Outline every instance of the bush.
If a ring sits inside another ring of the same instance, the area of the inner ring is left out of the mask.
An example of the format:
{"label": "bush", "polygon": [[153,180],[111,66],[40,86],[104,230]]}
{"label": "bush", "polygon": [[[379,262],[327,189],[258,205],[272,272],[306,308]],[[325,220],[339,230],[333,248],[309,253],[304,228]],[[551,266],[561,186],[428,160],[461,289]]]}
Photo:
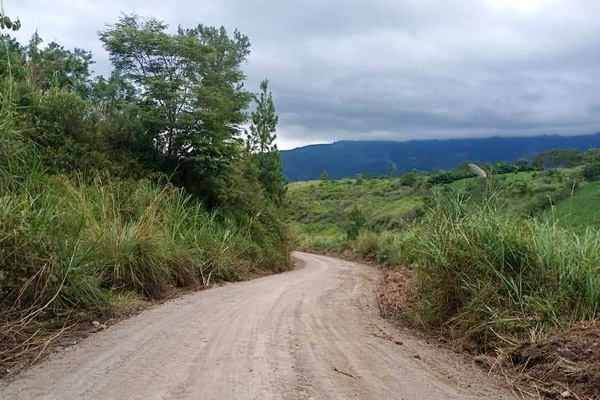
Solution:
{"label": "bush", "polygon": [[585,165],[582,172],[583,177],[588,181],[595,181],[600,179],[600,162],[591,162],[593,163],[585,164]]}

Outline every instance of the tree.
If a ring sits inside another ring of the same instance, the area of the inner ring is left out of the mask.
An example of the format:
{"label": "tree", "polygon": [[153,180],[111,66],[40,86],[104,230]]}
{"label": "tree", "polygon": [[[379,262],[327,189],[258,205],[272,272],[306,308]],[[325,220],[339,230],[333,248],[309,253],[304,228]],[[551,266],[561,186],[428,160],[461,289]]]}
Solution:
{"label": "tree", "polygon": [[327,171],[325,169],[322,173],[320,178],[322,183],[325,183],[329,181],[329,175]]}
{"label": "tree", "polygon": [[0,29],[4,30],[5,29],[14,31],[18,31],[21,27],[21,23],[19,19],[14,20],[4,14],[4,10],[2,6],[0,9]]}
{"label": "tree", "polygon": [[527,160],[528,159],[519,159],[515,164],[516,167],[518,171],[528,171],[532,168]]}
{"label": "tree", "polygon": [[417,180],[416,173],[413,171],[409,172],[407,172],[401,175],[400,178],[400,182],[402,185],[411,187],[414,186]]}
{"label": "tree", "polygon": [[583,153],[575,149],[567,148],[565,149],[556,149],[549,151],[540,153],[535,156],[533,164],[536,166],[547,168],[554,168],[561,167],[570,168],[581,164],[583,157]]}
{"label": "tree", "polygon": [[263,80],[260,86],[261,92],[253,97],[256,104],[256,110],[251,113],[252,124],[247,135],[247,149],[251,152],[259,171],[259,178],[268,197],[279,204],[282,202],[287,190],[287,182],[283,173],[281,156],[279,151],[275,142],[276,136],[276,128],[278,121],[278,117],[276,114],[272,94],[268,89],[268,80]]}
{"label": "tree", "polygon": [[191,29],[178,28],[175,34],[168,33],[166,24],[154,18],[144,19],[134,15],[123,15],[119,21],[100,34],[100,38],[109,54],[115,69],[122,71],[123,78],[137,89],[137,96],[146,109],[146,120],[152,120],[153,140],[166,159],[165,169],[176,172],[174,178],[192,190],[201,190],[211,204],[215,202],[217,182],[222,180],[229,170],[232,161],[240,156],[241,148],[239,141],[241,126],[247,119],[246,110],[252,96],[243,87],[244,76],[241,66],[249,54],[249,39],[237,31],[230,38],[224,27],[216,28],[200,25]]}
{"label": "tree", "polygon": [[498,161],[500,162],[496,162],[493,166],[493,172],[496,174],[502,174],[511,173],[517,171],[518,167],[514,164],[504,161]]}
{"label": "tree", "polygon": [[597,162],[586,163],[583,169],[582,174],[585,179],[589,181],[595,181],[600,179],[600,161],[595,161]]}
{"label": "tree", "polygon": [[37,32],[33,34],[27,47],[27,56],[32,68],[31,75],[41,91],[47,91],[53,88],[66,89],[84,96],[88,94],[90,83],[90,68],[93,63],[91,52],[76,47],[73,51],[67,49],[55,42],[51,42],[44,48],[40,50],[40,45],[44,42]]}
{"label": "tree", "polygon": [[585,152],[583,156],[583,160],[585,163],[589,163],[600,162],[600,149],[596,148],[592,148]]}

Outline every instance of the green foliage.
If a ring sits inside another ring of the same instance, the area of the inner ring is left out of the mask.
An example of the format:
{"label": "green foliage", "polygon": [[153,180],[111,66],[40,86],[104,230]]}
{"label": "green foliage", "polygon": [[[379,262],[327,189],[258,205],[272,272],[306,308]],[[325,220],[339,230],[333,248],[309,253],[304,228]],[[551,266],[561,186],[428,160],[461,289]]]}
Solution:
{"label": "green foliage", "polygon": [[551,209],[546,211],[547,216],[556,220],[562,226],[573,228],[579,233],[583,232],[592,227],[597,229],[600,228],[600,214],[598,211],[598,199],[600,199],[600,182],[596,181],[583,187],[567,199],[559,203]]}
{"label": "green foliage", "polygon": [[557,149],[540,153],[535,156],[533,163],[535,166],[547,168],[559,168],[557,167],[571,168],[580,164],[583,160],[583,154],[581,151],[574,149]]}
{"label": "green foliage", "polygon": [[0,15],[0,29],[6,29],[14,31],[18,31],[21,27],[21,23],[19,19],[13,20],[9,17],[5,15],[1,14]]}
{"label": "green foliage", "polygon": [[264,80],[261,84],[261,93],[257,96],[253,96],[256,103],[256,110],[251,113],[252,124],[250,127],[250,131],[247,136],[247,147],[258,167],[259,174],[259,178],[268,196],[278,204],[281,204],[287,190],[287,180],[283,174],[283,170],[281,156],[275,143],[276,135],[276,128],[278,121],[271,92],[268,91],[268,80]]}
{"label": "green foliage", "polygon": [[201,25],[191,29],[179,28],[176,34],[168,33],[166,24],[153,18],[142,19],[134,15],[126,15],[99,35],[110,56],[111,60],[117,70],[121,71],[125,82],[141,89],[138,93],[140,103],[153,105],[144,116],[150,123],[152,139],[165,158],[164,167],[168,173],[175,172],[173,179],[200,194],[212,205],[217,205],[219,201],[214,185],[228,172],[229,164],[238,156],[241,149],[237,138],[241,132],[240,126],[247,118],[245,111],[251,99],[251,94],[242,89],[244,74],[241,68],[249,53],[249,39],[236,30],[231,39],[224,28],[214,28]]}
{"label": "green foliage", "polygon": [[583,154],[583,162],[586,163],[593,163],[600,162],[600,149],[596,148],[592,148]]}
{"label": "green foliage", "polygon": [[0,129],[3,151],[0,155],[0,182],[3,195],[0,205],[0,289],[3,299],[0,305],[1,324],[46,305],[44,313],[37,313],[29,323],[39,323],[69,319],[88,312],[101,313],[111,312],[116,305],[113,295],[132,291],[151,298],[161,297],[170,285],[186,286],[201,282],[244,279],[256,268],[280,271],[287,267],[289,252],[285,227],[279,220],[278,209],[256,200],[244,202],[263,207],[250,216],[210,213],[195,199],[169,184],[156,184],[147,180],[133,181],[116,180],[108,176],[92,178],[45,174],[43,170],[35,170],[37,156],[26,139],[6,129]]}
{"label": "green foliage", "polygon": [[[237,31],[230,37],[225,30],[200,25],[170,34],[163,22],[126,15],[100,35],[115,67],[110,77],[90,78],[91,54],[83,50],[67,50],[53,42],[43,48],[41,39],[36,33],[26,47],[5,35],[0,38],[8,56],[0,60],[0,313],[0,340],[16,354],[28,351],[27,333],[35,336],[42,330],[93,314],[111,313],[119,304],[119,298],[137,296],[160,299],[171,286],[207,285],[214,281],[247,279],[254,270],[282,271],[288,269],[291,241],[283,208],[286,182],[271,179],[283,176],[272,130],[267,130],[269,155],[267,163],[256,163],[239,138],[251,97],[242,87],[244,76],[241,67],[249,53],[248,39]],[[265,84],[262,98],[272,122],[275,109]],[[255,124],[266,115],[258,113]],[[19,335],[13,335],[16,320]]]}
{"label": "green foliage", "polygon": [[583,177],[588,181],[595,181],[600,179],[600,161],[593,161],[595,162],[586,163],[583,168],[582,173]]}
{"label": "green foliage", "polygon": [[574,319],[595,319],[600,311],[600,291],[597,260],[600,255],[600,236],[597,231],[587,231],[582,237],[553,223],[521,220],[492,204],[469,204],[460,198],[442,198],[427,219],[421,240],[422,245],[416,257],[421,317],[429,323],[438,326],[450,326],[457,337],[484,345],[508,338],[520,338],[544,335]]}
{"label": "green foliage", "polygon": [[43,41],[41,37],[36,32],[32,37],[26,49],[27,53],[27,57],[32,68],[31,77],[40,90],[45,91],[52,89],[65,89],[85,96],[89,89],[90,71],[90,67],[93,62],[91,52],[77,48],[72,51],[66,49],[62,46],[55,42],[51,42],[44,48],[40,48]]}
{"label": "green foliage", "polygon": [[323,171],[320,178],[322,183],[325,183],[329,181],[329,173],[328,175],[327,171]]}
{"label": "green foliage", "polygon": [[357,238],[364,227],[366,223],[366,219],[364,214],[362,210],[358,206],[354,206],[350,211],[347,217],[346,234],[349,240],[353,240]]}
{"label": "green foliage", "polygon": [[402,185],[411,187],[415,185],[417,182],[417,177],[415,172],[409,172],[402,174],[400,177],[400,181]]}
{"label": "green foliage", "polygon": [[[405,185],[404,177],[364,180],[359,186],[347,179],[324,185],[311,181],[290,184],[290,214],[302,246],[337,251],[351,251],[357,256],[376,260],[389,267],[410,266],[416,271],[417,300],[409,315],[430,326],[446,330],[464,346],[488,348],[503,343],[550,335],[575,321],[597,319],[600,308],[600,284],[597,260],[600,256],[600,230],[599,213],[597,208],[598,184],[580,181],[582,168],[531,171],[531,166],[523,164],[515,168],[500,165],[507,173],[493,175],[493,182],[483,185],[480,178],[470,177],[432,188],[425,183],[411,187]],[[338,222],[350,220],[349,214],[359,206],[365,218],[364,228],[354,235],[344,235],[347,225]]]}

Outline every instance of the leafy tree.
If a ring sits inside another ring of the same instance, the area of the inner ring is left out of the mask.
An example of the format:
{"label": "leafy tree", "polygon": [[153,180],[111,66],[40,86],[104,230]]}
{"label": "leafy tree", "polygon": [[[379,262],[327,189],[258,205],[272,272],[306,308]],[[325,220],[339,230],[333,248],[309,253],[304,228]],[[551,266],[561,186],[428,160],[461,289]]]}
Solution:
{"label": "leafy tree", "polygon": [[600,161],[596,161],[596,162],[587,163],[583,168],[582,174],[585,179],[589,181],[593,181],[600,180]]}
{"label": "leafy tree", "polygon": [[16,81],[22,81],[27,77],[26,60],[26,49],[13,38],[3,33],[0,37],[0,49],[2,55],[0,58],[0,76],[4,79],[8,78],[10,72],[10,76]]}
{"label": "leafy tree", "polygon": [[586,163],[600,162],[600,149],[596,148],[592,148],[583,154],[583,161]]}
{"label": "leafy tree", "polygon": [[91,72],[90,68],[93,63],[91,52],[76,47],[73,51],[67,49],[55,42],[51,42],[44,48],[40,48],[43,41],[37,32],[31,38],[27,50],[27,56],[32,68],[31,75],[32,79],[36,82],[40,90],[47,91],[53,88],[67,88],[74,92],[85,96],[88,92]]}
{"label": "leafy tree", "polygon": [[115,68],[122,72],[122,78],[136,88],[140,102],[147,107],[145,119],[153,121],[153,140],[166,159],[165,168],[177,173],[173,177],[193,191],[200,190],[213,205],[218,192],[227,188],[217,187],[229,170],[230,163],[240,155],[241,148],[238,141],[241,130],[240,126],[247,120],[246,111],[252,95],[243,89],[244,76],[241,66],[249,54],[249,39],[237,31],[230,38],[224,28],[214,28],[201,25],[191,29],[179,28],[173,35],[167,31],[168,26],[155,18],[143,19],[134,15],[123,15],[119,21],[100,34],[100,38],[108,52]]}
{"label": "leafy tree", "polygon": [[14,31],[18,31],[21,27],[21,23],[19,19],[12,19],[6,15],[5,16],[4,11],[2,8],[0,15],[0,29],[4,30],[5,29]]}
{"label": "leafy tree", "polygon": [[517,171],[518,167],[514,164],[512,164],[508,162],[503,161],[499,161],[494,164],[493,169],[494,173],[499,174],[504,174],[513,172]]}
{"label": "leafy tree", "polygon": [[277,203],[281,204],[287,190],[287,182],[283,173],[281,156],[275,143],[276,135],[275,133],[278,120],[275,110],[272,93],[268,91],[268,80],[264,80],[260,85],[261,93],[254,97],[256,104],[256,110],[251,113],[252,124],[249,132],[247,136],[247,148],[251,152],[258,167],[260,181],[265,191],[269,197]]}
{"label": "leafy tree", "polygon": [[322,173],[320,178],[322,183],[325,183],[329,181],[329,175],[327,171],[325,169]]}
{"label": "leafy tree", "polygon": [[412,187],[416,182],[416,173],[413,171],[402,174],[400,177],[400,183],[405,186],[409,186]]}
{"label": "leafy tree", "polygon": [[527,159],[519,159],[515,164],[516,167],[518,171],[527,171],[531,170],[531,166]]}
{"label": "leafy tree", "polygon": [[571,168],[580,164],[583,159],[583,154],[581,151],[574,149],[567,148],[565,149],[557,149],[537,154],[534,158],[533,165],[545,168],[556,168],[558,167]]}

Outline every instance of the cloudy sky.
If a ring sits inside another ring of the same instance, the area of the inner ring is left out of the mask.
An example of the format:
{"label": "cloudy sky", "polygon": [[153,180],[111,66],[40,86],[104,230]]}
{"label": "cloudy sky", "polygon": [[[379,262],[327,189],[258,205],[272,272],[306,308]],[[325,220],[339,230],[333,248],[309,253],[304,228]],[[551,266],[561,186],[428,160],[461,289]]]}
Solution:
{"label": "cloudy sky", "polygon": [[250,37],[252,54],[246,67],[249,88],[256,89],[260,80],[270,78],[280,119],[279,144],[283,148],[348,139],[379,139],[396,140],[503,135],[515,136],[548,133],[568,134],[600,132],[600,0],[200,0],[53,0],[4,0],[6,14],[20,17],[24,25],[18,36],[25,40],[37,29],[46,41],[55,40],[69,47],[81,47],[94,51],[97,73],[109,72],[108,57],[99,44],[97,33],[107,23],[115,22],[121,12],[157,17],[175,26],[191,27],[199,23],[237,28]]}

